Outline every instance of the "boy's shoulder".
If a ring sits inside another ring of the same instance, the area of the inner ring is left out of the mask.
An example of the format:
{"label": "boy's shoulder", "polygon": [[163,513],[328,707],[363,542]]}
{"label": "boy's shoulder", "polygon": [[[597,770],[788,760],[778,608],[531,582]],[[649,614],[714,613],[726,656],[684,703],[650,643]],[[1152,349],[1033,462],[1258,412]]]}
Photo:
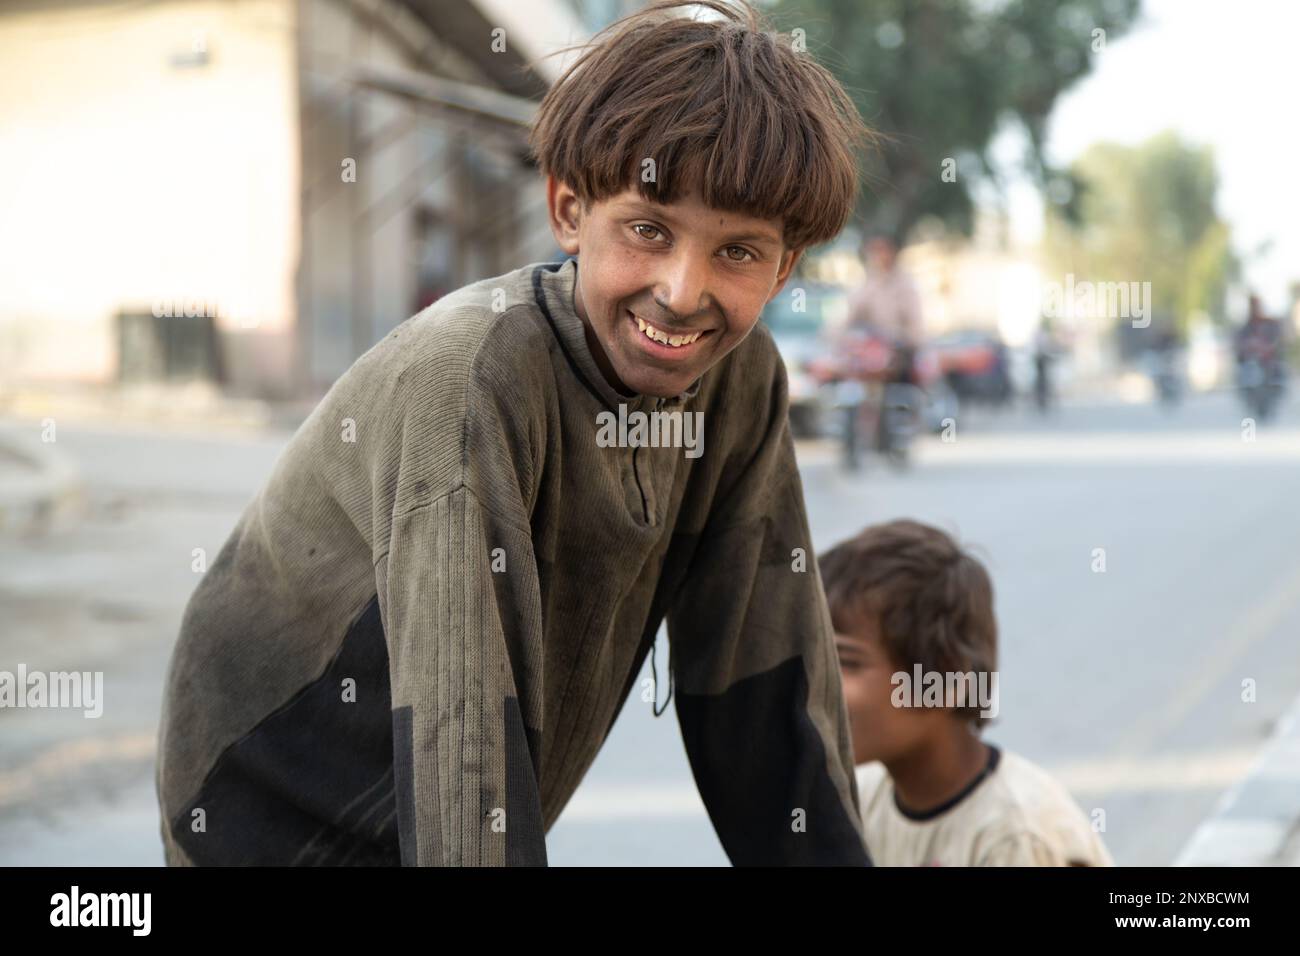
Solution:
{"label": "boy's shoulder", "polygon": [[[389,442],[398,440],[402,427],[413,427],[422,442],[448,449],[465,437],[464,425],[472,408],[496,401],[499,395],[531,395],[543,389],[549,364],[550,344],[537,339],[545,335],[533,290],[534,263],[463,286],[435,301],[399,324],[361,356],[335,381],[315,412],[333,422],[343,415],[356,421],[359,432],[379,421]],[[512,415],[540,414],[536,402],[517,402]]]}
{"label": "boy's shoulder", "polygon": [[854,770],[857,786],[864,810],[868,802],[875,797],[889,780],[888,774],[883,765],[878,761],[873,761],[857,765]]}
{"label": "boy's shoulder", "polygon": [[[319,432],[335,430],[339,420],[352,421],[361,446],[379,457],[392,457],[399,442],[409,451],[425,451],[445,457],[450,462],[460,462],[468,424],[479,419],[472,410],[496,404],[502,395],[522,396],[538,392],[549,364],[549,349],[534,338],[543,335],[533,289],[533,272],[542,264],[534,263],[460,287],[410,316],[354,361],[319,402],[302,440],[309,445],[318,444]],[[510,416],[518,428],[527,429],[529,415],[540,414],[537,402],[515,402]]]}
{"label": "boy's shoulder", "polygon": [[1059,781],[1041,766],[1013,751],[1001,747],[997,770],[990,778],[994,785],[991,789],[997,792],[1009,816],[1031,816],[1046,810],[1058,810],[1063,807],[1079,810],[1068,791]]}
{"label": "boy's shoulder", "polygon": [[540,324],[527,318],[541,314],[535,298],[533,276],[542,263],[530,263],[504,273],[468,284],[438,299],[398,325],[363,357],[387,366],[389,374],[417,375],[426,372],[444,373],[456,367],[469,371],[486,347],[518,345],[517,354],[526,355],[532,337],[543,333]]}
{"label": "boy's shoulder", "polygon": [[1002,750],[997,771],[988,779],[989,788],[981,795],[983,808],[981,824],[974,848],[978,863],[988,865],[1110,865],[1112,861],[1088,818],[1062,783],[1036,763],[1014,752]]}

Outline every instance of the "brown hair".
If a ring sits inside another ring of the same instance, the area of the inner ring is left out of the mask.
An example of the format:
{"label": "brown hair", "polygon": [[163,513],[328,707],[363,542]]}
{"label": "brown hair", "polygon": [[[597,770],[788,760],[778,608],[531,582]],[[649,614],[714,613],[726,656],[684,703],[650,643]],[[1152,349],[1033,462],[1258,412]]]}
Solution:
{"label": "brown hair", "polygon": [[[997,627],[994,613],[992,583],[984,566],[941,530],[912,520],[898,520],[870,527],[822,554],[818,563],[834,627],[841,634],[860,633],[868,619],[878,622],[880,636],[894,666],[911,669],[918,662],[925,671],[993,673],[997,658]],[[960,708],[959,713],[979,724],[979,705]]]}
{"label": "brown hair", "polygon": [[[661,0],[608,26],[580,49],[585,51],[554,84],[541,103],[529,137],[530,150],[543,172],[570,186],[587,207],[634,185],[646,201],[668,204],[698,187],[703,201],[713,208],[783,221],[785,247],[797,250],[831,240],[840,232],[853,212],[858,186],[857,145],[876,141],[839,82],[807,53],[796,51],[791,35],[773,32],[749,3],[718,0]],[[669,13],[690,6],[708,7],[723,19],[696,20]],[[641,173],[645,159],[654,159],[655,180],[644,182]]]}

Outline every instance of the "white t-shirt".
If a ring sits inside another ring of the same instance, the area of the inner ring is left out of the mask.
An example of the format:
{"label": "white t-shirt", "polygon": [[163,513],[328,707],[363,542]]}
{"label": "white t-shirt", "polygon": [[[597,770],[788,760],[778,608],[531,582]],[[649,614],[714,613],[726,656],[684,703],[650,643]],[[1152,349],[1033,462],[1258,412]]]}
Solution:
{"label": "white t-shirt", "polygon": [[856,767],[865,839],[874,864],[887,866],[1064,866],[1069,865],[1114,866],[1112,858],[1086,816],[1059,782],[1029,760],[990,745],[990,769],[983,777],[947,803],[923,814],[906,813],[897,806],[893,782],[881,763],[873,762]]}

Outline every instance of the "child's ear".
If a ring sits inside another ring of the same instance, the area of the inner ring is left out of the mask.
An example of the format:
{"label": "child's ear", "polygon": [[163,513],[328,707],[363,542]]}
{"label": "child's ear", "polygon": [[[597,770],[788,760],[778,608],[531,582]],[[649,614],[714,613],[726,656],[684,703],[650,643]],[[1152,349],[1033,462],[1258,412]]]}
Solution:
{"label": "child's ear", "polygon": [[769,296],[768,302],[776,297],[783,289],[803,254],[804,248],[795,250],[787,250],[783,255],[781,266],[778,270],[776,282]]}
{"label": "child's ear", "polygon": [[575,255],[579,253],[579,233],[584,206],[572,188],[553,176],[547,176],[547,196],[550,225],[557,244],[567,255]]}

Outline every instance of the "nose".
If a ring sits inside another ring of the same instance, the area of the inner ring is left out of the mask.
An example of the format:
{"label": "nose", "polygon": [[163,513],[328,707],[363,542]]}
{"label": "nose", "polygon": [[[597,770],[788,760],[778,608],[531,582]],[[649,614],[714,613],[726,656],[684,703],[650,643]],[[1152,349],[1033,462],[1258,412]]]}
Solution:
{"label": "nose", "polygon": [[689,244],[683,243],[670,256],[664,259],[656,282],[654,295],[657,305],[681,322],[707,309],[712,271],[708,256],[689,248]]}

